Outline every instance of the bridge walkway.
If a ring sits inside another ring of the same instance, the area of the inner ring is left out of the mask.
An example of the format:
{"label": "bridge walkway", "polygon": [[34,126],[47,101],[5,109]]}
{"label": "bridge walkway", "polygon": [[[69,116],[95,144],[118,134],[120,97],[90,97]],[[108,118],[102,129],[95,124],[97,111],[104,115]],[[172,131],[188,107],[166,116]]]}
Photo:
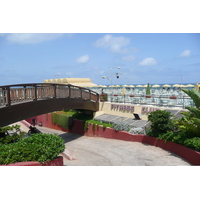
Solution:
{"label": "bridge walkway", "polygon": [[0,86],[0,127],[28,118],[47,113],[60,110],[67,109],[89,110],[90,111],[95,112],[99,110],[99,94],[89,89],[69,84],[67,85],[63,84],[47,83],[30,83],[28,84],[24,84],[10,85]]}

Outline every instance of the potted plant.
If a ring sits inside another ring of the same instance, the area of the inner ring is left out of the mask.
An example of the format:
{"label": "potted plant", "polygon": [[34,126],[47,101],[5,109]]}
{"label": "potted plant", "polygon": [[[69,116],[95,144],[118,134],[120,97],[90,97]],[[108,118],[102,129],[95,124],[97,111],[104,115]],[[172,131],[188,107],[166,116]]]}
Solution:
{"label": "potted plant", "polygon": [[170,96],[170,99],[177,99],[177,97],[175,96]]}
{"label": "potted plant", "polygon": [[151,98],[150,86],[148,82],[148,84],[146,90],[146,98]]}
{"label": "potted plant", "polygon": [[100,100],[101,102],[108,101],[108,95],[106,93],[102,93],[100,96]]}

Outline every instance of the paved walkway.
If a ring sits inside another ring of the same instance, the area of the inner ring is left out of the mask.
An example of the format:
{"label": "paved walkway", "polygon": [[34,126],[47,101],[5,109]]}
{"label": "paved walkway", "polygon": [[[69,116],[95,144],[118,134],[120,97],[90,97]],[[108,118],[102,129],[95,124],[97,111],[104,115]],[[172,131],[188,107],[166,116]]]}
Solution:
{"label": "paved walkway", "polygon": [[40,130],[45,133],[57,133],[65,140],[66,150],[75,156],[75,160],[69,160],[64,157],[64,165],[71,166],[171,166],[190,165],[189,163],[178,156],[170,152],[157,147],[137,142],[131,142],[113,139],[108,139],[97,137],[93,137],[81,136],[77,134],[67,133],[43,127],[36,127]]}

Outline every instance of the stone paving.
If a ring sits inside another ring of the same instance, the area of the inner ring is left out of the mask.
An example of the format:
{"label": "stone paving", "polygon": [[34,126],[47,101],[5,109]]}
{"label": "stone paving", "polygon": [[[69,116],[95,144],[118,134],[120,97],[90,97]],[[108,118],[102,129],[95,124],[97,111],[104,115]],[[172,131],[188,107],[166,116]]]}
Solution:
{"label": "stone paving", "polygon": [[133,118],[131,118],[119,116],[107,114],[103,114],[101,115],[100,115],[94,118],[96,120],[97,120],[108,123],[112,123],[124,121],[125,122],[128,124],[130,125],[128,126],[140,128],[145,126],[149,123],[148,122],[147,120],[137,120]]}
{"label": "stone paving", "polygon": [[[185,160],[175,154],[157,147],[137,142],[132,142],[119,140],[94,137],[83,136],[76,134],[69,133],[44,127],[35,126],[44,133],[49,133],[51,134],[56,133],[64,139],[66,148],[64,153],[68,156],[64,156],[64,165],[67,166],[188,166],[192,165]],[[20,121],[16,124],[22,125],[22,129],[27,130],[27,126],[26,128]]]}
{"label": "stone paving", "polygon": [[[133,118],[131,118],[119,116],[108,114],[104,114],[100,115],[94,118],[95,119],[103,122],[110,123],[120,122],[123,121],[127,123],[130,127],[141,128],[146,127],[150,125],[150,124],[151,123],[146,120],[141,120],[143,119],[139,120],[135,119],[134,115],[133,114]],[[171,109],[167,109],[165,110],[171,113],[171,114],[175,116],[175,118],[180,118],[184,115],[181,115],[181,112],[183,112],[183,110],[175,110]]]}

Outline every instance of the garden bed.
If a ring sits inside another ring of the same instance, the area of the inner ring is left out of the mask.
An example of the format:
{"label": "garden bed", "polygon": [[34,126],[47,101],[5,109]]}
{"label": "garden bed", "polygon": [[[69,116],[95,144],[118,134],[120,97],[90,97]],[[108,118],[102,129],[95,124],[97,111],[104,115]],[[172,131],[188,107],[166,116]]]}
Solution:
{"label": "garden bed", "polygon": [[1,166],[63,166],[63,158],[62,156],[58,156],[58,157],[50,161],[46,162],[45,161],[42,165],[40,162],[36,161],[21,162],[13,163],[6,165],[0,165]]}

